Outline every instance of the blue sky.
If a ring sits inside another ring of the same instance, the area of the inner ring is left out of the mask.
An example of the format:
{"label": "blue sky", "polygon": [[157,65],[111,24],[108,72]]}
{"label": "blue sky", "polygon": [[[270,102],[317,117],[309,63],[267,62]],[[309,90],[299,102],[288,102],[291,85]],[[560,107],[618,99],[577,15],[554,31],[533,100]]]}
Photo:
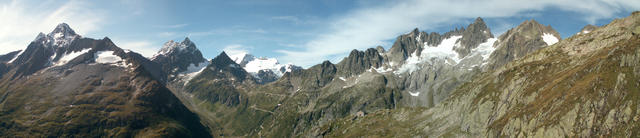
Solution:
{"label": "blue sky", "polygon": [[416,28],[429,32],[445,32],[458,27],[465,27],[477,17],[483,17],[496,36],[528,19],[534,19],[559,31],[564,39],[577,32],[586,24],[604,25],[614,19],[628,16],[632,11],[640,9],[640,0],[567,0],[563,1],[553,0],[526,1],[522,0],[449,0],[445,1],[425,0],[399,0],[395,1],[371,0],[212,0],[194,1],[138,0],[82,1],[78,0],[66,1],[49,0],[37,1],[0,0],[0,26],[0,53],[26,48],[27,44],[40,32],[49,33],[59,22],[66,22],[84,37],[99,38],[109,36],[118,46],[151,56],[168,40],[182,41],[187,36],[196,43],[206,58],[213,58],[223,50],[231,52],[248,52],[257,56],[276,57],[283,63],[292,63],[306,67],[319,63],[324,60],[339,61],[352,49],[364,49],[380,45],[389,48],[397,36]]}

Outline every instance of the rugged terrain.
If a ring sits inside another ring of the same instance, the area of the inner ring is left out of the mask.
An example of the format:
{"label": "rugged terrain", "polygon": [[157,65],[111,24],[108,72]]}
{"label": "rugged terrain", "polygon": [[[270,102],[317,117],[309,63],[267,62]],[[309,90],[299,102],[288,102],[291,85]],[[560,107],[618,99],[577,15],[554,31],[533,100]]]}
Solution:
{"label": "rugged terrain", "polygon": [[134,52],[117,47],[109,38],[97,39],[85,38],[77,34],[66,24],[60,24],[49,34],[40,33],[25,49],[0,56],[0,133],[20,137],[235,137],[503,137],[550,137],[635,136],[639,115],[637,111],[640,69],[640,12],[634,12],[630,17],[616,20],[605,26],[588,25],[572,37],[564,39],[550,26],[543,25],[534,20],[527,20],[495,38],[482,18],[477,18],[465,28],[456,28],[446,33],[422,32],[417,28],[398,37],[389,50],[380,47],[351,51],[347,57],[336,63],[326,61],[305,69],[291,64],[281,64],[274,58],[258,57],[245,53],[230,55],[224,52],[209,60],[203,57],[195,42],[187,38],[179,42],[171,40],[165,43],[157,54],[148,59]]}
{"label": "rugged terrain", "polygon": [[14,59],[2,64],[8,69],[1,74],[0,88],[0,133],[4,136],[29,137],[173,137],[179,136],[192,137],[211,137],[208,129],[200,123],[199,117],[187,109],[176,96],[162,84],[161,71],[153,70],[157,66],[139,54],[121,49],[114,45],[109,38],[99,39],[84,38],[77,34],[66,24],[59,24],[55,30],[47,35],[41,33],[21,54],[12,54]]}
{"label": "rugged terrain", "polygon": [[322,136],[335,137],[376,136],[465,137],[473,136],[492,137],[510,136],[515,137],[591,137],[595,136],[612,137],[631,137],[637,135],[638,123],[638,101],[640,66],[640,12],[634,12],[631,16],[613,21],[609,24],[585,33],[578,34],[509,63],[504,66],[482,74],[453,91],[453,95],[433,108],[403,108],[383,110],[360,117],[348,117],[324,126]]}

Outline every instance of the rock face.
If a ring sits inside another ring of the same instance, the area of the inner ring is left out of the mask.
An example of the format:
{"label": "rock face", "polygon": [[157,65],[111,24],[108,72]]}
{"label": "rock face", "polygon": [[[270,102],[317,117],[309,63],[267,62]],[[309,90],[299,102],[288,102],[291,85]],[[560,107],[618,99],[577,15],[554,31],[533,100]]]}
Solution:
{"label": "rock face", "polygon": [[209,63],[202,55],[200,51],[192,41],[187,37],[181,42],[175,42],[171,40],[165,43],[161,49],[151,60],[161,65],[164,72],[168,74],[167,79],[170,81],[174,81],[175,79],[179,79],[182,74],[198,71],[208,65]]}
{"label": "rock face", "polygon": [[16,57],[23,51],[21,50],[17,50],[19,51],[15,51],[2,55],[0,55],[0,62],[2,62],[6,63],[13,60]]}
{"label": "rock face", "polygon": [[393,136],[408,137],[471,137],[475,136],[492,137],[630,137],[637,135],[639,110],[634,104],[640,100],[634,93],[640,92],[637,81],[640,73],[640,36],[633,33],[633,28],[640,26],[640,14],[633,14],[629,17],[616,20],[587,34],[576,35],[517,59],[500,68],[483,74],[457,88],[449,99],[431,108],[412,108],[385,110],[368,114],[364,117],[354,120],[346,118],[324,126],[323,136],[332,137],[346,136],[351,137]]}
{"label": "rock face", "polygon": [[[415,51],[403,61],[395,61],[391,60],[390,65],[394,74],[398,75],[400,82],[399,87],[406,92],[402,94],[407,98],[401,100],[402,104],[410,106],[419,106],[430,107],[438,103],[449,96],[451,91],[462,83],[468,81],[481,71],[476,69],[485,65],[488,61],[488,55],[493,52],[493,45],[496,40],[493,37],[490,30],[481,18],[477,18],[474,23],[470,24],[466,29],[456,29],[441,35],[437,33],[431,33],[427,35],[423,33],[418,34],[415,40],[420,42],[416,46]],[[396,43],[386,55],[391,59],[398,54],[403,54],[392,51],[395,49],[403,49],[402,46],[403,41],[396,41]],[[424,35],[429,37],[421,37]]]}
{"label": "rock face", "polygon": [[462,36],[463,36],[460,40],[459,38],[460,44],[460,46],[453,49],[457,52],[458,52],[460,57],[465,57],[470,54],[472,49],[476,48],[482,43],[486,42],[489,38],[493,38],[493,35],[490,30],[486,25],[482,18],[478,17],[474,22],[467,27],[467,29],[462,31]]}
{"label": "rock face", "polygon": [[335,76],[337,72],[337,69],[335,65],[328,61],[322,62],[324,63],[313,66],[308,69],[304,70],[300,70],[285,74],[281,79],[282,81],[291,82],[289,83],[295,87],[293,88],[300,89],[307,87],[304,89],[316,89],[321,88],[333,81]]}
{"label": "rock face", "polygon": [[[482,20],[479,18],[466,29],[456,29],[443,34],[419,32],[417,29],[410,33],[400,36],[392,48],[388,52],[381,47],[371,48],[364,51],[354,50],[337,65],[327,61],[309,68],[287,72],[276,81],[262,85],[256,85],[261,77],[249,72],[246,65],[255,60],[254,56],[235,55],[230,59],[222,54],[212,61],[212,65],[222,63],[216,67],[221,69],[206,69],[187,84],[184,91],[183,99],[189,99],[188,105],[200,115],[205,117],[214,135],[237,136],[292,137],[311,137],[319,135],[324,131],[322,126],[330,124],[335,120],[359,113],[364,114],[401,107],[432,107],[447,98],[460,85],[471,80],[478,74],[482,73],[482,67],[487,64],[489,56],[493,51],[495,39]],[[244,67],[235,69],[229,68],[237,64]],[[250,75],[234,75],[236,70],[240,74],[252,74]],[[232,116],[238,116],[233,120],[228,120]],[[234,65],[228,60],[235,60]]]}
{"label": "rock face", "polygon": [[369,69],[382,67],[385,62],[385,58],[382,55],[382,53],[379,53],[377,49],[370,48],[365,51],[352,50],[349,56],[344,59],[339,63],[336,66],[339,72],[338,75],[348,77],[354,76],[362,73]]}
{"label": "rock face", "polygon": [[552,40],[547,40],[550,39],[560,40],[560,35],[550,26],[544,26],[533,19],[522,23],[517,27],[509,30],[498,38],[498,42],[493,45],[497,49],[491,55],[489,65],[484,69],[489,70],[493,70],[504,65],[505,64],[518,58],[522,57],[543,47],[551,45],[546,41],[554,41]]}
{"label": "rock face", "polygon": [[589,24],[589,25],[584,26],[577,34],[587,34],[598,28],[597,26]]}
{"label": "rock face", "polygon": [[98,40],[87,38],[82,38],[78,35],[65,24],[61,24],[48,35],[40,34],[13,62],[9,63],[10,69],[0,80],[0,134],[15,136],[54,137],[173,137],[177,136],[196,137],[211,137],[208,130],[200,122],[198,116],[190,111],[159,81],[162,70],[153,70],[158,67],[147,59],[136,53],[123,50],[114,45],[108,37]]}

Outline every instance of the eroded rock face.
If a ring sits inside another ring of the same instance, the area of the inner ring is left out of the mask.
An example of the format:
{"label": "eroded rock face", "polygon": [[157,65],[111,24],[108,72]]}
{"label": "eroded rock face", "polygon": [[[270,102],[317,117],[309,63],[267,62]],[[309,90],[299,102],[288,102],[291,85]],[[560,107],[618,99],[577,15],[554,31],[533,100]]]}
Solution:
{"label": "eroded rock face", "polygon": [[593,31],[598,28],[597,26],[589,24],[589,25],[584,26],[577,34],[587,34]]}
{"label": "eroded rock face", "polygon": [[[545,47],[534,53],[515,60],[496,70],[482,74],[470,82],[463,84],[455,90],[450,98],[431,108],[413,108],[385,110],[369,114],[358,120],[344,119],[336,123],[325,126],[324,136],[383,136],[387,135],[429,137],[470,137],[474,136],[495,137],[627,137],[637,135],[639,116],[638,109],[634,104],[640,101],[636,94],[640,92],[638,80],[640,76],[640,37],[629,29],[640,25],[640,15],[635,14],[627,18],[616,20],[587,34],[570,37],[554,45]],[[381,131],[385,128],[394,128],[394,131]],[[403,128],[397,124],[408,126]]]}
{"label": "eroded rock face", "polygon": [[491,55],[489,65],[485,67],[485,70],[492,70],[502,66],[509,62],[524,56],[539,49],[543,47],[551,45],[545,41],[545,34],[548,39],[554,39],[548,37],[555,37],[557,41],[561,39],[559,33],[549,26],[544,26],[533,19],[522,23],[517,27],[510,30],[498,37],[498,41],[493,45],[496,49]]}
{"label": "eroded rock face", "polygon": [[163,85],[162,72],[155,64],[139,54],[121,49],[108,38],[99,39],[83,38],[76,34],[65,24],[60,24],[53,32],[48,35],[41,34],[29,45],[27,49],[11,62],[9,75],[5,75],[0,78],[0,125],[0,133],[13,136],[54,137],[173,137],[179,136],[194,137],[211,137],[208,130],[200,122],[198,116],[189,111],[176,96]]}
{"label": "eroded rock face", "polygon": [[344,59],[339,63],[336,66],[338,70],[338,75],[340,76],[349,77],[360,74],[371,68],[379,68],[385,63],[385,59],[380,52],[379,54],[377,49],[370,48],[364,51],[353,50],[349,55],[349,56]]}
{"label": "eroded rock face", "polygon": [[480,44],[486,42],[489,38],[493,38],[493,35],[490,30],[486,25],[482,18],[478,17],[474,22],[467,27],[467,29],[462,32],[462,36],[464,36],[459,40],[460,42],[460,46],[453,49],[457,52],[458,52],[460,57],[465,57],[469,54],[470,54],[472,49],[476,48]]}
{"label": "eroded rock face", "polygon": [[207,60],[202,56],[202,54],[196,46],[189,38],[185,38],[182,42],[175,42],[172,40],[166,42],[159,52],[152,57],[151,60],[156,63],[161,65],[162,70],[167,73],[167,80],[172,81],[177,78],[180,74],[189,70],[189,67],[193,68],[196,67],[201,66],[201,68],[209,64]]}

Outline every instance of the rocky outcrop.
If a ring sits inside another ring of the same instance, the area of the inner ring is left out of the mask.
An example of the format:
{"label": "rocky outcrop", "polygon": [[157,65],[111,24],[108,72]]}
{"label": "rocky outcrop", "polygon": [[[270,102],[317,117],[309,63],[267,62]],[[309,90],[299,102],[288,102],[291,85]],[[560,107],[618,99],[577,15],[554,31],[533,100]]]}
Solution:
{"label": "rocky outcrop", "polygon": [[487,66],[485,66],[485,70],[493,70],[500,67],[509,62],[524,56],[541,48],[548,46],[543,37],[547,34],[547,37],[552,36],[559,40],[560,40],[560,35],[550,26],[545,26],[541,24],[534,20],[529,20],[522,23],[515,28],[509,30],[505,33],[498,37],[498,41],[493,45],[496,49],[489,58],[490,60]]}
{"label": "rocky outcrop", "polygon": [[382,67],[385,62],[385,59],[376,49],[370,48],[365,51],[352,50],[348,57],[344,58],[341,62],[336,65],[338,71],[338,75],[346,77],[349,77],[363,73],[367,70]]}
{"label": "rocky outcrop", "polygon": [[[161,65],[162,70],[167,73],[168,80],[172,81],[180,76],[180,73],[187,72],[189,69],[189,67],[195,68],[199,67],[202,68],[207,65],[208,65],[208,61],[203,57],[201,53],[193,42],[187,37],[181,42],[175,42],[172,40],[166,42],[159,52],[151,59],[154,62]],[[197,68],[193,70],[198,70]]]}
{"label": "rocky outcrop", "polygon": [[587,34],[598,28],[597,26],[589,24],[589,25],[584,26],[577,34]]}
{"label": "rocky outcrop", "polygon": [[11,61],[17,56],[18,56],[19,53],[23,51],[22,50],[18,50],[18,51],[9,52],[9,53],[2,55],[0,55],[0,62],[6,62],[4,63]]}
{"label": "rocky outcrop", "polygon": [[329,61],[325,61],[321,64],[316,65],[304,70],[299,70],[287,73],[280,79],[281,83],[288,83],[296,89],[310,89],[310,90],[322,88],[333,80],[337,72],[336,66]]}
{"label": "rocky outcrop", "polygon": [[489,38],[493,38],[493,35],[490,30],[485,23],[482,18],[478,17],[472,24],[468,25],[467,29],[462,31],[462,38],[458,41],[460,41],[460,45],[458,47],[454,47],[454,51],[458,52],[460,58],[465,57],[470,54],[472,49],[476,48],[480,44],[486,42]]}
{"label": "rocky outcrop", "polygon": [[[330,137],[346,136],[355,137],[387,136],[420,137],[472,137],[476,136],[489,137],[633,137],[637,132],[639,119],[638,108],[632,105],[640,100],[634,93],[639,93],[637,80],[640,75],[640,38],[631,28],[640,27],[640,15],[632,14],[632,16],[614,21],[585,35],[577,35],[510,62],[503,67],[481,75],[470,82],[463,84],[455,90],[450,98],[432,108],[413,108],[386,110],[368,114],[355,120],[346,118],[325,126],[325,136]],[[383,131],[392,127],[394,131]]]}

